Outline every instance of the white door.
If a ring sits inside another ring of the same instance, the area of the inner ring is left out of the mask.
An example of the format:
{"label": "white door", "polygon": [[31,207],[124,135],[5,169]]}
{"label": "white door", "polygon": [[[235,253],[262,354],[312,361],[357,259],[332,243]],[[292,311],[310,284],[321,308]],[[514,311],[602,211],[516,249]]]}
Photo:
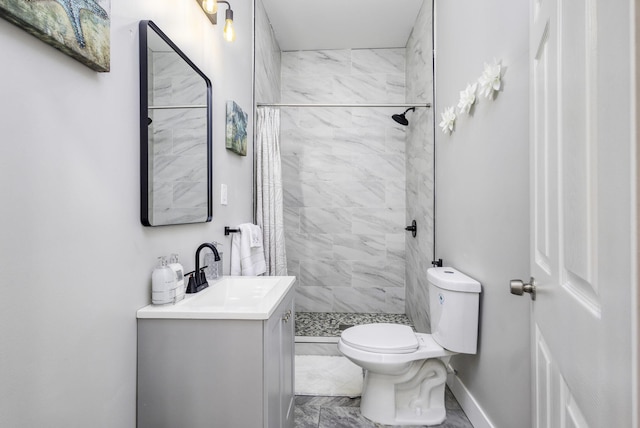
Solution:
{"label": "white door", "polygon": [[533,426],[550,428],[571,427],[633,427],[634,387],[632,324],[632,292],[635,288],[632,251],[635,217],[632,196],[635,173],[632,165],[634,121],[632,114],[632,55],[630,45],[632,0],[531,0],[530,42],[531,186],[531,275],[535,278],[536,300],[532,302],[532,334]]}

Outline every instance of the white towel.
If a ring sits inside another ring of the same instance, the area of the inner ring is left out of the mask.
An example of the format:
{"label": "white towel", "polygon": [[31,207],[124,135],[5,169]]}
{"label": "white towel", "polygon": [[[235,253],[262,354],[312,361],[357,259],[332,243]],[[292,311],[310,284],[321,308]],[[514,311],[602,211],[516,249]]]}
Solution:
{"label": "white towel", "polygon": [[253,224],[249,224],[248,231],[249,229],[250,247],[253,248],[262,248],[263,244],[262,230],[261,230],[260,226]]}
{"label": "white towel", "polygon": [[238,226],[240,232],[232,235],[231,248],[231,275],[253,276],[260,275],[266,272],[266,263],[262,246],[258,247],[252,247],[251,242],[251,231],[252,227],[257,227],[260,231],[259,227],[249,223],[245,223]]}

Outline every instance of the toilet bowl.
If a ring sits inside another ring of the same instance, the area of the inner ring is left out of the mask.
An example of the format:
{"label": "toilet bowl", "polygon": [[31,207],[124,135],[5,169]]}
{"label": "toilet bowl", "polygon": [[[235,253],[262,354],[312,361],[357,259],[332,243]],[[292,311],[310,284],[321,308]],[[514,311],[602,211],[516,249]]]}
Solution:
{"label": "toilet bowl", "polygon": [[338,343],[338,349],[350,360],[364,369],[365,373],[361,402],[361,414],[374,422],[392,425],[434,425],[442,423],[446,418],[444,396],[448,362],[453,354],[476,352],[479,295],[481,287],[478,282],[451,268],[432,268],[426,272],[429,284],[430,312],[432,334],[415,333],[411,327],[405,325],[382,323],[356,326],[344,330]]}

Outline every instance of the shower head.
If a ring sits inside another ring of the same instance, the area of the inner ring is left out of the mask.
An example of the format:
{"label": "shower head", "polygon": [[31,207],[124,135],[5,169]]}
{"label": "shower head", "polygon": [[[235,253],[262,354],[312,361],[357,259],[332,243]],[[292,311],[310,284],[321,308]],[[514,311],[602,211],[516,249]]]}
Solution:
{"label": "shower head", "polygon": [[409,122],[405,116],[408,111],[415,111],[415,107],[410,107],[401,114],[396,114],[392,115],[392,119],[398,123],[402,125],[407,126]]}

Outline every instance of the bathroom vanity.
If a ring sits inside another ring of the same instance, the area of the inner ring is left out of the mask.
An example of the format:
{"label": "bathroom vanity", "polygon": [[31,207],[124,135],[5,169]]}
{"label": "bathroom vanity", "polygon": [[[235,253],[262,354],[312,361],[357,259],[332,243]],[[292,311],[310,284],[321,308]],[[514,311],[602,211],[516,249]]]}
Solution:
{"label": "bathroom vanity", "polygon": [[137,428],[164,428],[187,427],[191,428],[236,427],[292,428],[294,408],[294,312],[293,301],[295,277],[224,277],[217,281],[210,281],[208,288],[173,305],[161,306],[148,306],[138,311],[138,359]]}

